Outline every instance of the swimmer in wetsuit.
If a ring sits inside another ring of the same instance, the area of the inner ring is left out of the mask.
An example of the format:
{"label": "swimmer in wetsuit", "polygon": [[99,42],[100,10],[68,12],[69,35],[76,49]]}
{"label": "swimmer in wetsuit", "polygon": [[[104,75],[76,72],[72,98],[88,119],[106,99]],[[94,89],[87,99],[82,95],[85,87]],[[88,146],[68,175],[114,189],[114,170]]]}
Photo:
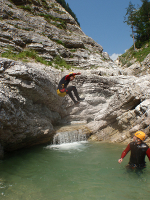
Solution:
{"label": "swimmer in wetsuit", "polygon": [[[80,72],[76,73],[70,72],[69,74],[63,77],[60,81],[58,85],[57,92],[58,95],[62,97],[66,95],[67,93],[76,105],[77,104],[81,101],[85,99],[84,98],[80,98],[78,94],[77,90],[75,86],[71,86],[67,87],[70,81],[73,81],[76,75],[81,75],[81,73]],[[77,100],[76,101],[72,93],[72,92],[73,90],[75,97],[76,95]]]}
{"label": "swimmer in wetsuit", "polygon": [[131,152],[130,159],[128,164],[127,167],[128,168],[132,169],[136,168],[140,169],[145,167],[146,165],[145,158],[146,154],[150,161],[150,150],[149,146],[145,143],[143,142],[145,139],[146,135],[145,133],[141,131],[137,131],[134,135],[133,140],[133,142],[129,143],[125,150],[122,152],[121,157],[118,161],[120,164],[123,160],[123,159],[130,150]]}

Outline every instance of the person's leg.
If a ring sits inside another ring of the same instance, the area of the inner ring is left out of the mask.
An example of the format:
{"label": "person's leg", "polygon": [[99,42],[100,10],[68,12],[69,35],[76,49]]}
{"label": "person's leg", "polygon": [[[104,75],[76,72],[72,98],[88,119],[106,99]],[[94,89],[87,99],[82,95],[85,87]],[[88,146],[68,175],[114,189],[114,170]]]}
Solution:
{"label": "person's leg", "polygon": [[80,98],[78,94],[78,92],[75,86],[71,86],[73,87],[73,91],[78,101],[83,101],[84,99],[85,98]]}
{"label": "person's leg", "polygon": [[[72,90],[73,91],[75,96],[76,96],[77,100],[80,101],[84,100],[84,98],[80,98],[78,94],[78,92],[75,86],[69,86],[67,89],[70,94]],[[67,94],[67,91],[66,92]]]}
{"label": "person's leg", "polygon": [[[73,95],[72,92],[73,90],[74,92],[74,86],[70,86],[66,88],[66,93],[68,94],[75,104],[79,102],[75,100]],[[76,96],[76,95],[75,94],[75,96]]]}

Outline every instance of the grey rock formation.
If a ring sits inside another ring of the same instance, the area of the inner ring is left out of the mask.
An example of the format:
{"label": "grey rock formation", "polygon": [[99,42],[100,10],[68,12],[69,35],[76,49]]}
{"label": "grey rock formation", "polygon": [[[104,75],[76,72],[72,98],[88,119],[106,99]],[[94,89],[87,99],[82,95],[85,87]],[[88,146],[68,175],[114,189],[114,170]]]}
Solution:
{"label": "grey rock formation", "polygon": [[52,137],[53,129],[53,125],[57,123],[60,118],[61,110],[61,102],[58,97],[56,93],[55,77],[52,69],[49,66],[49,74],[47,74],[47,70],[44,66],[40,66],[35,63],[33,65],[20,63],[5,59],[0,59],[1,70],[0,95],[0,142],[4,149],[8,151],[23,147],[45,142]]}
{"label": "grey rock formation", "polygon": [[[47,7],[44,7],[42,1],[30,1],[30,5],[28,1],[18,1],[14,0],[15,5],[11,2],[6,0],[0,0],[0,16],[2,20],[0,20],[0,41],[1,53],[5,52],[9,46],[13,47],[12,51],[14,50],[20,52],[27,48],[29,49],[36,50],[39,55],[48,61],[53,60],[57,56],[61,56],[65,59],[67,63],[81,67],[85,67],[86,65],[82,63],[88,63],[90,60],[90,56],[91,52],[96,57],[98,53],[101,59],[107,58],[110,61],[110,57],[102,54],[103,48],[91,38],[85,35],[72,16],[67,12],[55,1],[47,1]],[[99,66],[97,59],[94,63],[94,65]],[[75,53],[71,52],[75,50]],[[80,52],[84,52],[81,55]]]}
{"label": "grey rock formation", "polygon": [[77,109],[76,107],[70,109],[70,113],[66,118],[66,120],[70,120],[71,123],[77,123],[77,121],[86,122],[88,127],[97,135],[90,137],[99,140],[106,140],[114,142],[127,142],[131,137],[133,132],[139,130],[139,129],[144,130],[148,135],[150,130],[149,122],[150,118],[149,111],[150,113],[150,75],[141,76],[141,77],[119,75],[115,76],[99,76],[98,70],[88,71],[83,71],[82,76],[77,78],[77,87],[80,88],[80,94],[85,97],[85,101],[80,103]]}

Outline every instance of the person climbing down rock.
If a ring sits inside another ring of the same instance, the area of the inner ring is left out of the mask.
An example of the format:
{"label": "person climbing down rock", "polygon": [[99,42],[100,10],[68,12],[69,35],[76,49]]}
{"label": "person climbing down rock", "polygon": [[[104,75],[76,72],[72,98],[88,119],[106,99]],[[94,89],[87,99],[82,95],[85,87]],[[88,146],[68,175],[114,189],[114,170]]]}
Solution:
{"label": "person climbing down rock", "polygon": [[[57,92],[57,94],[62,97],[63,97],[67,94],[69,95],[72,100],[75,104],[78,104],[79,102],[84,100],[84,98],[80,98],[78,94],[78,92],[75,86],[71,86],[67,87],[69,83],[69,82],[74,80],[76,75],[81,75],[81,73],[80,72],[76,73],[70,72],[69,74],[63,77],[60,81],[58,85]],[[74,95],[73,97],[72,90],[74,94],[77,99],[76,101],[74,97]]]}
{"label": "person climbing down rock", "polygon": [[150,150],[149,146],[145,143],[143,141],[145,140],[146,136],[146,134],[142,131],[138,131],[134,134],[133,141],[134,142],[129,143],[125,150],[122,152],[121,157],[118,161],[120,164],[123,160],[123,159],[130,150],[131,152],[130,159],[128,165],[126,167],[130,169],[138,168],[139,169],[145,168],[146,164],[145,159],[146,154],[150,161]]}

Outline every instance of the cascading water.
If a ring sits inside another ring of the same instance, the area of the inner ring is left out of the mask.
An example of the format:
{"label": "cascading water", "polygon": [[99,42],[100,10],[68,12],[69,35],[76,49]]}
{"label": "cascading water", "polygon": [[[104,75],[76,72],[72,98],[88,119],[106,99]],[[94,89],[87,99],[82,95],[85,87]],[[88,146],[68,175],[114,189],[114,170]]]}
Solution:
{"label": "cascading water", "polygon": [[55,135],[53,139],[53,143],[54,145],[59,144],[69,143],[78,142],[85,141],[87,140],[86,135],[87,134],[83,134],[82,131],[83,130],[78,129],[80,130],[67,131],[63,132],[59,132]]}

